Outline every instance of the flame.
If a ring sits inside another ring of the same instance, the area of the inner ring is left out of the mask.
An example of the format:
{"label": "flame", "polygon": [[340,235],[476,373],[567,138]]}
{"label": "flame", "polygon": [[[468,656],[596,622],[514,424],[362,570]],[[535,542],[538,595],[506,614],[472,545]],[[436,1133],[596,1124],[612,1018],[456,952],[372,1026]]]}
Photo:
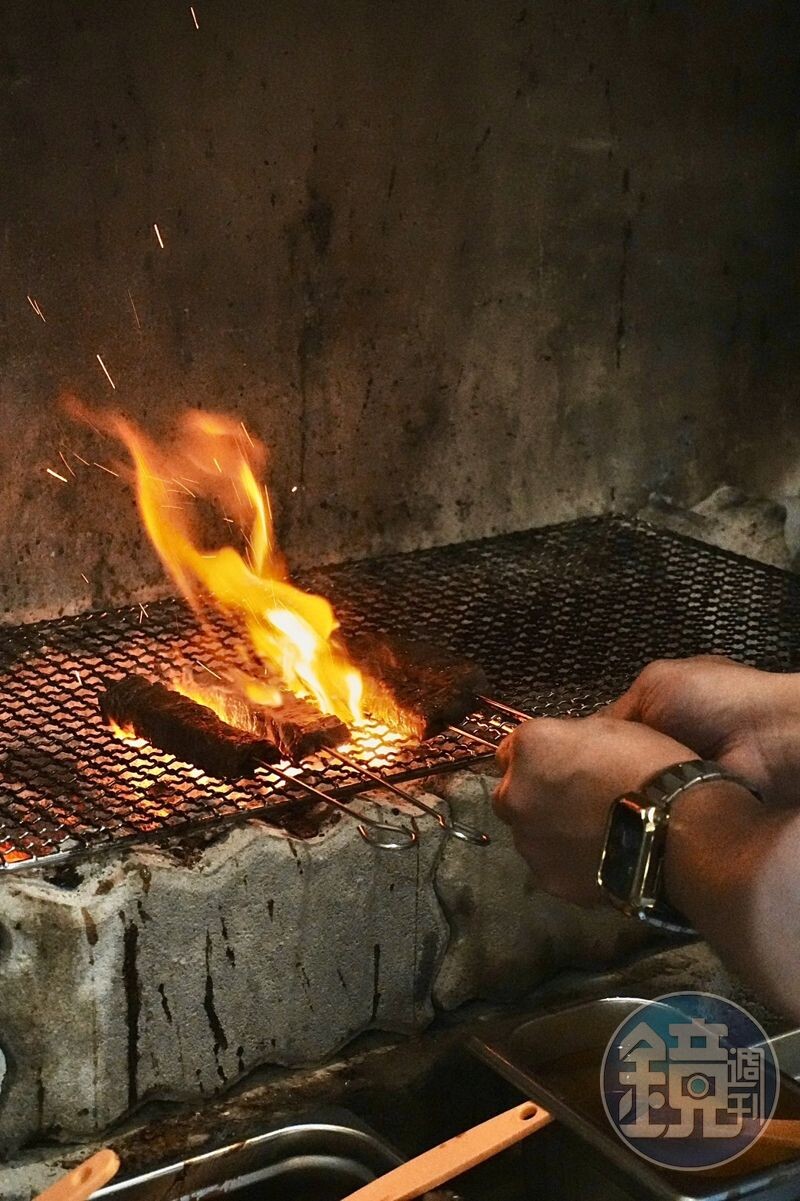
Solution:
{"label": "flame", "polygon": [[145,746],[145,739],[141,739],[131,724],[120,725],[111,717],[108,722],[109,728],[114,735],[119,738],[129,742],[135,746]]}
{"label": "flame", "polygon": [[170,679],[170,687],[176,692],[212,710],[221,720],[236,726],[258,732],[248,708],[237,702],[242,697],[257,711],[258,705],[278,710],[284,703],[284,694],[275,686],[249,677],[237,671],[220,686],[205,684],[196,676],[186,671]]}
{"label": "flame", "polygon": [[[121,416],[100,417],[93,413],[87,419],[118,437],[126,445],[134,464],[138,504],[146,530],[165,568],[196,612],[209,604],[242,622],[252,650],[271,676],[277,674],[287,690],[312,698],[322,712],[336,715],[351,726],[363,724],[361,675],[331,638],[338,625],[332,606],[324,597],[304,592],[289,582],[275,539],[269,495],[256,474],[263,465],[264,451],[240,423],[220,415],[188,410],[182,418],[174,446],[162,450],[134,424]],[[195,534],[193,518],[200,503],[208,504],[230,526],[238,528],[247,548],[243,555],[231,544],[206,551]],[[239,687],[252,700],[263,703],[265,679],[239,676]],[[70,406],[85,417],[78,403]]]}

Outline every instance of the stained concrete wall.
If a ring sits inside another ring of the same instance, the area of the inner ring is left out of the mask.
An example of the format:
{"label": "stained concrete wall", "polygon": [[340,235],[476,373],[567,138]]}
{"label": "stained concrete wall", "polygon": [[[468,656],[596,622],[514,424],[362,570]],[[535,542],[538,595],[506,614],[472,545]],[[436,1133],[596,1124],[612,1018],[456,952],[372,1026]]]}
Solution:
{"label": "stained concrete wall", "polygon": [[[158,423],[187,403],[235,411],[273,447],[276,509],[291,558],[313,561],[489,534],[607,506],[630,507],[654,487],[691,500],[723,477],[774,493],[794,488],[798,346],[795,258],[797,223],[797,4],[743,0],[471,0],[315,3],[311,0],[196,4],[197,30],[187,4],[148,0],[39,5],[7,0],[0,43],[0,419],[0,542],[3,552],[0,611],[55,611],[120,599],[160,579],[121,482],[70,455],[109,464],[111,448],[60,416],[54,399],[65,387]],[[99,352],[117,385],[113,393],[96,359]]]}

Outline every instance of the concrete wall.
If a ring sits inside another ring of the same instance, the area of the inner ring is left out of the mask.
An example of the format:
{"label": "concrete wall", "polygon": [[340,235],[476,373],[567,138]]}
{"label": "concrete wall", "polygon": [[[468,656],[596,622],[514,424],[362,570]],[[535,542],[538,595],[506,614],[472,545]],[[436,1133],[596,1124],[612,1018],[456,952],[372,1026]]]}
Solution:
{"label": "concrete wall", "polygon": [[[504,531],[607,506],[634,506],[653,486],[691,500],[723,478],[775,493],[795,487],[797,324],[797,4],[743,0],[470,0],[315,3],[311,0],[196,0],[197,30],[187,4],[148,0],[39,5],[6,0],[0,49],[0,421],[0,612],[58,612],[153,589],[160,577],[121,482],[69,455],[109,464],[111,448],[59,415],[54,399],[64,387],[158,423],[186,403],[234,410],[273,447],[276,504],[285,544],[295,562],[337,558]],[[45,473],[62,450],[76,471],[66,486]],[[94,356],[100,353],[117,385],[113,393]]]}

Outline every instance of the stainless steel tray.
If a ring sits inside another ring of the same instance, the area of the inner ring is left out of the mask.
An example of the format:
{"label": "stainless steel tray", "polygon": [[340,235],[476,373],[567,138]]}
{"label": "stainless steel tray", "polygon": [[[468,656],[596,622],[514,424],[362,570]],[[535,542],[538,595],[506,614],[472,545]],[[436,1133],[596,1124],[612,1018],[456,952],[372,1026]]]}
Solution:
{"label": "stainless steel tray", "polygon": [[[750,1171],[743,1162],[741,1175],[721,1179],[698,1173],[669,1172],[655,1167],[628,1149],[612,1130],[603,1112],[595,1113],[584,1103],[593,1080],[598,1088],[603,1051],[618,1025],[646,1000],[633,997],[614,997],[585,1003],[523,1021],[489,1043],[473,1036],[469,1045],[473,1053],[535,1101],[546,1107],[566,1126],[586,1140],[615,1165],[638,1201],[728,1201],[746,1197],[752,1201],[797,1201],[800,1196],[800,1149],[796,1158]],[[773,1041],[781,1066],[800,1066],[800,1033],[792,1032]],[[800,1114],[800,1089],[783,1071],[780,1094],[794,1104],[792,1115]]]}
{"label": "stainless steel tray", "polygon": [[286,1124],[245,1141],[163,1167],[128,1180],[111,1184],[93,1195],[111,1201],[212,1201],[213,1197],[243,1201],[335,1201],[401,1163],[400,1156],[348,1111],[331,1109],[302,1122]]}

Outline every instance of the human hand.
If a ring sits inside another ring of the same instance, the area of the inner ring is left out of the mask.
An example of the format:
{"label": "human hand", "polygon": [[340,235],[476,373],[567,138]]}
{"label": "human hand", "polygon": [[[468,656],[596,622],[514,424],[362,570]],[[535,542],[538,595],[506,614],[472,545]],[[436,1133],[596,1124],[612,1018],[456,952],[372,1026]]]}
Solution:
{"label": "human hand", "polygon": [[770,804],[789,805],[800,803],[800,675],[763,672],[741,665],[721,656],[701,656],[682,660],[659,660],[648,665],[624,695],[603,711],[607,716],[638,722],[693,747],[701,758],[711,759],[754,784]]}
{"label": "human hand", "polygon": [[505,773],[494,794],[494,808],[500,818],[511,826],[515,846],[531,867],[538,888],[585,906],[597,903],[602,897],[596,878],[609,809],[614,799],[623,792],[640,787],[649,777],[677,763],[697,757],[694,751],[670,737],[633,722],[623,721],[603,714],[581,719],[533,719],[519,726],[501,743],[496,756]]}

